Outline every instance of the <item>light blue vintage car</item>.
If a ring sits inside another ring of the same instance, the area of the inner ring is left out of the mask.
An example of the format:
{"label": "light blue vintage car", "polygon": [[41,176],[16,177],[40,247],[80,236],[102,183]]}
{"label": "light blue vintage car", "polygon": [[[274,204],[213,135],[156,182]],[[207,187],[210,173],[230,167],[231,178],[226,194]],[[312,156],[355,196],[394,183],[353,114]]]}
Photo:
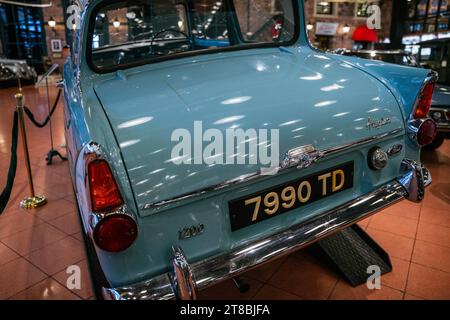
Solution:
{"label": "light blue vintage car", "polygon": [[307,39],[302,0],[255,1],[169,0],[93,0],[80,3],[81,18],[71,55],[64,68],[65,122],[70,169],[97,289],[105,299],[195,299],[198,291],[297,250],[352,225],[384,208],[404,199],[420,203],[431,180],[430,172],[420,163],[420,148],[433,140],[437,130],[433,120],[427,118],[436,75],[428,70],[394,65],[325,53],[312,48]]}

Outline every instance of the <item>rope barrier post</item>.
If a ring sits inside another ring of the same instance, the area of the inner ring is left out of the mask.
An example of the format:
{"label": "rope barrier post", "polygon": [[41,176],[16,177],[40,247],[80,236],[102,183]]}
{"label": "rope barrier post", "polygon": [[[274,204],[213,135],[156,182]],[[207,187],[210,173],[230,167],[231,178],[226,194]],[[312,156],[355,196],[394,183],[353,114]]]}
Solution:
{"label": "rope barrier post", "polygon": [[32,209],[40,207],[47,203],[46,196],[36,196],[34,187],[33,183],[33,179],[31,170],[30,161],[26,131],[24,117],[23,98],[23,94],[20,92],[15,95],[15,99],[17,100],[17,109],[19,117],[20,129],[22,137],[23,147],[28,178],[29,182],[29,186],[30,196],[24,199],[20,202],[20,206],[25,209]]}

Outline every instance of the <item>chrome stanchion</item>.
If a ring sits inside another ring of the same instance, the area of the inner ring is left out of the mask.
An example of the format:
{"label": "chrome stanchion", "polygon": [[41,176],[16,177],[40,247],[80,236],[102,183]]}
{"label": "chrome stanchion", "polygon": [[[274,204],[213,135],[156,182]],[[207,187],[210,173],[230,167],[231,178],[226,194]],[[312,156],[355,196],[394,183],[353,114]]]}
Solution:
{"label": "chrome stanchion", "polygon": [[24,199],[20,202],[20,206],[25,209],[31,209],[43,206],[47,203],[46,196],[37,196],[34,189],[33,180],[30,163],[26,131],[25,123],[24,119],[23,102],[23,94],[20,92],[15,95],[15,99],[17,100],[17,109],[19,117],[20,129],[22,137],[23,147],[28,178],[29,182],[29,186],[30,196]]}

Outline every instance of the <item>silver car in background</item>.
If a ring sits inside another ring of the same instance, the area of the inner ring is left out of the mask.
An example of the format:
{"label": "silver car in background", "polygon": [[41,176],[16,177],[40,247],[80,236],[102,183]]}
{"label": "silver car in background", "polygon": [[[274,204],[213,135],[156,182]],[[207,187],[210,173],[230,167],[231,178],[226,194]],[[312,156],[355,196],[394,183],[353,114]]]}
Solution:
{"label": "silver car in background", "polygon": [[29,66],[25,60],[17,60],[2,58],[0,58],[0,83],[11,83],[16,82],[19,80],[33,83],[36,82],[37,74],[34,68]]}

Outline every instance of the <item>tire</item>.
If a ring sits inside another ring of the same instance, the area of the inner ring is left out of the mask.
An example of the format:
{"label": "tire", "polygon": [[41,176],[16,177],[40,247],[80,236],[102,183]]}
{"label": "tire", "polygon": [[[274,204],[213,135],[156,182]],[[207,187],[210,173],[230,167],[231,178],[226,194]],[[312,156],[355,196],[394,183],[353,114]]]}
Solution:
{"label": "tire", "polygon": [[431,144],[430,144],[426,146],[425,145],[425,149],[430,150],[434,150],[440,147],[443,143],[445,139],[445,138],[442,134],[438,134]]}

